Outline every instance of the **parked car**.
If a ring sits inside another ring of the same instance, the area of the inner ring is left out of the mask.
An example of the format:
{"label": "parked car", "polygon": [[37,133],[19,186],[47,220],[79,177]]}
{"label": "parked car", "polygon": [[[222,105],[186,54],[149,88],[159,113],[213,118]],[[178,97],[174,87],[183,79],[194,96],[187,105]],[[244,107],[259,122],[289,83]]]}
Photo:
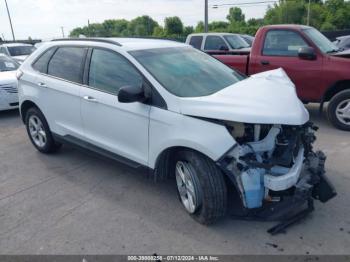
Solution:
{"label": "parked car", "polygon": [[18,108],[19,103],[18,101],[16,71],[20,65],[16,61],[0,53],[0,111],[13,109]]}
{"label": "parked car", "polygon": [[222,33],[199,33],[197,34],[191,34],[186,38],[186,43],[198,49],[206,52],[210,54],[220,54],[228,52],[233,53],[239,54],[244,53],[249,53],[250,49],[250,45],[238,34]]}
{"label": "parked car", "polygon": [[[214,222],[229,210],[260,219],[274,218],[278,215],[289,215],[309,202],[308,212],[312,210],[312,196],[324,202],[336,195],[324,173],[324,154],[312,152],[312,144],[315,140],[313,124],[308,123],[309,114],[296,95],[294,86],[282,69],[256,75],[246,79],[241,75],[210,56],[187,45],[164,40],[130,39],[81,39],[51,42],[42,47],[25,61],[18,71],[20,106],[21,115],[32,143],[40,152],[51,153],[58,149],[62,143],[71,143],[137,168],[143,167],[149,170],[158,178],[174,177],[182,204],[187,212],[200,223],[209,224]],[[238,206],[229,208],[227,202],[238,195]],[[290,224],[290,220],[284,220],[283,224],[270,232],[275,233]]]}
{"label": "parked car", "polygon": [[35,49],[36,48],[32,45],[23,43],[7,43],[9,44],[4,44],[0,45],[0,53],[4,54],[11,57],[17,61],[17,62],[22,63]]}
{"label": "parked car", "polygon": [[325,102],[329,102],[327,111],[328,117],[332,124],[338,128],[350,132],[350,52],[342,51],[331,42],[322,34],[314,28],[301,25],[272,25],[260,28],[257,33],[250,54],[246,55],[236,55],[226,52],[219,54],[214,54],[217,59],[246,75],[250,75],[278,68],[283,68],[296,86],[296,90],[299,98],[305,103],[311,102],[320,103],[320,111],[322,111]]}
{"label": "parked car", "polygon": [[337,40],[333,42],[338,48],[342,50],[346,50],[350,49],[350,35],[346,36],[344,36],[338,37],[335,39]]}
{"label": "parked car", "polygon": [[250,47],[252,46],[254,39],[254,37],[250,35],[243,34],[243,35],[241,34],[240,36],[248,43]]}

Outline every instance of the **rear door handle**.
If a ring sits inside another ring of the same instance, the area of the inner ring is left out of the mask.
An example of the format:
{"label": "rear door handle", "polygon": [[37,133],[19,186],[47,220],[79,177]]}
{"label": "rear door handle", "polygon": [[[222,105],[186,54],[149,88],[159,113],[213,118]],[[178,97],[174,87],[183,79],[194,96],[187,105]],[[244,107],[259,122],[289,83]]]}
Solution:
{"label": "rear door handle", "polygon": [[262,65],[268,65],[271,63],[269,61],[263,60],[261,62]]}
{"label": "rear door handle", "polygon": [[97,99],[93,98],[95,97],[87,96],[82,97],[85,98],[83,99],[89,102],[94,102],[94,103],[98,102]]}
{"label": "rear door handle", "polygon": [[45,83],[41,82],[40,83],[39,81],[38,86],[43,87],[47,87]]}

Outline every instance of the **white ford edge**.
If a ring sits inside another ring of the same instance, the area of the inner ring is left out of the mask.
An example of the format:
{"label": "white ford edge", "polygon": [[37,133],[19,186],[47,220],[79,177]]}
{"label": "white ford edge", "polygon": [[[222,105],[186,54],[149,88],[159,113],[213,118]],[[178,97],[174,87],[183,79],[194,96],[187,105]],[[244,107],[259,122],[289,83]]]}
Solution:
{"label": "white ford edge", "polygon": [[24,62],[17,74],[19,81],[20,112],[31,141],[40,152],[49,153],[56,151],[63,143],[71,143],[135,167],[146,167],[159,179],[174,178],[181,202],[188,213],[200,223],[209,224],[228,213],[237,217],[280,220],[280,224],[272,229],[270,233],[277,233],[313,210],[312,198],[326,202],[336,194],[324,171],[325,155],[321,152],[314,152],[312,148],[315,127],[309,121],[308,113],[298,98],[293,84],[281,69],[260,74],[246,78],[213,58],[187,45],[163,40],[131,39],[76,39],[53,41],[42,46]]}

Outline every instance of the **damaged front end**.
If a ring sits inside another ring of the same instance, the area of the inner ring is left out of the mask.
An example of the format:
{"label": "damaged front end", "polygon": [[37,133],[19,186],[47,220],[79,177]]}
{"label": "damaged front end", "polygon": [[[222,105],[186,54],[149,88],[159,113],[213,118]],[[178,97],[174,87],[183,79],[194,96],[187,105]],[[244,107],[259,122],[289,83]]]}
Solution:
{"label": "damaged front end", "polygon": [[312,146],[316,139],[314,132],[318,129],[310,122],[302,126],[245,124],[234,122],[226,122],[227,127],[237,143],[227,154],[218,161],[218,165],[225,172],[236,189],[240,205],[230,206],[230,212],[233,216],[247,219],[270,220],[277,220],[282,222],[268,231],[272,235],[283,231],[289,226],[300,220],[313,210],[313,198],[325,202],[334,197],[336,193],[334,188],[325,175],[325,163],[326,157],[322,151],[314,152]]}

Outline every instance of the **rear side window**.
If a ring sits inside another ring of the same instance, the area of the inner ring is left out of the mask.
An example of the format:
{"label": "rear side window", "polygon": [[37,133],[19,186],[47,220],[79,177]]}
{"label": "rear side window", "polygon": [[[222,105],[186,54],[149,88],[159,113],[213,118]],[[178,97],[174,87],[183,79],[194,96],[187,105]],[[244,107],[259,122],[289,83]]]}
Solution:
{"label": "rear side window", "polygon": [[223,47],[228,48],[226,44],[222,38],[218,36],[208,36],[206,37],[205,50],[221,50]]}
{"label": "rear side window", "polygon": [[48,74],[54,76],[70,81],[78,83],[82,83],[82,72],[83,64],[86,52],[86,48],[76,47],[60,47],[56,52],[51,59],[48,66]]}
{"label": "rear side window", "polygon": [[203,38],[203,36],[192,36],[190,40],[190,43],[189,44],[195,48],[200,49],[201,49]]}
{"label": "rear side window", "polygon": [[39,58],[32,66],[35,70],[39,71],[39,72],[47,74],[48,64],[49,61],[52,56],[56,50],[56,48],[52,48],[48,50],[43,54]]}
{"label": "rear side window", "polygon": [[267,33],[265,40],[263,51],[263,55],[270,56],[287,56],[294,57],[298,56],[298,50],[302,47],[307,47],[308,45],[298,33],[288,30],[272,30]]}
{"label": "rear side window", "polygon": [[143,78],[140,74],[125,58],[118,54],[114,52],[98,49],[94,49],[92,55],[90,64],[89,77],[89,86],[97,89],[102,91],[114,94],[118,94],[120,88],[126,86],[142,86]]}

